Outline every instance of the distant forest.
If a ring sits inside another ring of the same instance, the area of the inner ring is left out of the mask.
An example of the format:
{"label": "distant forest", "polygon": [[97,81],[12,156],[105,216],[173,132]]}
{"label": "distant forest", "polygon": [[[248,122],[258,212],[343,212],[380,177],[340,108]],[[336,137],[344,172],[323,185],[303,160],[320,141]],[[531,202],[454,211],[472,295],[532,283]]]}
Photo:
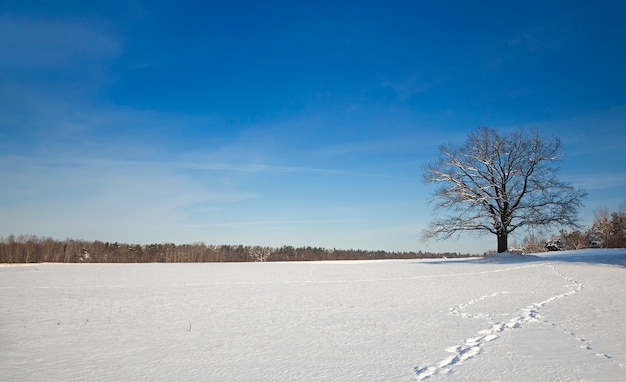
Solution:
{"label": "distant forest", "polygon": [[412,259],[477,256],[472,254],[408,252],[397,252],[343,249],[328,249],[316,247],[300,247],[286,246],[278,247],[231,245],[208,245],[204,243],[182,244],[165,243],[144,245],[68,239],[60,241],[51,238],[29,235],[11,236],[0,238],[0,263],[38,263],[45,262],[68,263],[88,262],[103,263],[150,263],[154,262],[173,263],[198,262],[253,262],[278,261],[358,260],[391,259]]}

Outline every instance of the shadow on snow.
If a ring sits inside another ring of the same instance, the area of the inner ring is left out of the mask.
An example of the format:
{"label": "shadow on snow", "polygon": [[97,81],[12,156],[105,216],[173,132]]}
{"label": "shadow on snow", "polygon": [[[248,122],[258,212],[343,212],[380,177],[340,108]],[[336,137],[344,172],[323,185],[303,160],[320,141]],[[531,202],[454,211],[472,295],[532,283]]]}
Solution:
{"label": "shadow on snow", "polygon": [[620,248],[616,249],[588,249],[564,251],[529,254],[522,255],[508,252],[486,256],[481,258],[445,259],[429,261],[416,261],[415,264],[451,264],[455,263],[472,264],[490,264],[488,263],[501,264],[536,262],[544,261],[547,262],[560,262],[581,263],[611,265],[626,267],[626,248]]}

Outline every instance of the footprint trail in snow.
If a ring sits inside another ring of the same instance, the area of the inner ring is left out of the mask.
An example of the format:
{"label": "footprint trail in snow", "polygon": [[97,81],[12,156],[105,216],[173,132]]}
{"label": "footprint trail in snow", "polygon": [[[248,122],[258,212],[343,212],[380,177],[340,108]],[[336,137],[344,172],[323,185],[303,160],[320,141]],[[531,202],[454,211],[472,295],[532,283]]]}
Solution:
{"label": "footprint trail in snow", "polygon": [[[509,329],[521,328],[523,323],[537,321],[539,309],[554,301],[558,300],[579,292],[583,289],[585,285],[561,273],[552,265],[548,265],[557,275],[569,282],[566,286],[570,289],[564,293],[555,295],[543,301],[529,305],[525,308],[521,309],[516,316],[505,322],[497,322],[487,329],[481,330],[476,333],[471,338],[465,339],[461,345],[453,346],[446,349],[451,355],[440,361],[431,365],[422,366],[418,366],[413,369],[417,380],[423,380],[438,374],[448,374],[457,366],[481,353],[485,344],[499,338],[503,332]],[[464,318],[475,318],[492,320],[493,315],[489,314],[470,314],[465,312],[466,307],[480,301],[501,295],[511,293],[504,291],[502,292],[496,292],[470,301],[457,307],[450,309],[450,314],[457,315]]]}

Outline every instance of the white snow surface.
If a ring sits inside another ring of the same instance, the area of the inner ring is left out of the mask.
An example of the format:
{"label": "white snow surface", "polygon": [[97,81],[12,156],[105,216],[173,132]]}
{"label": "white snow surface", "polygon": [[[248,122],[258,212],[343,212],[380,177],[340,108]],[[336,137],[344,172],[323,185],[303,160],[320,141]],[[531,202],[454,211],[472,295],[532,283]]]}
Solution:
{"label": "white snow surface", "polygon": [[0,381],[503,381],[626,381],[626,249],[573,251],[522,256],[506,254],[483,259],[466,259],[267,263],[142,264],[42,264],[0,266]]}

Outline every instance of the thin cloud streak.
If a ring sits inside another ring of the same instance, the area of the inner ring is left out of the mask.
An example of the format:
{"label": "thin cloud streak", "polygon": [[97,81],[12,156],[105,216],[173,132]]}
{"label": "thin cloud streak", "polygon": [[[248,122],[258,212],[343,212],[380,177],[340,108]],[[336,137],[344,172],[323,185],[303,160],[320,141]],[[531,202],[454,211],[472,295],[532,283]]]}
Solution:
{"label": "thin cloud streak", "polygon": [[622,187],[626,188],[626,172],[620,174],[612,173],[597,173],[585,175],[581,175],[567,176],[568,180],[576,186],[589,190],[604,190]]}
{"label": "thin cloud streak", "polygon": [[161,169],[195,170],[240,173],[267,173],[290,174],[311,174],[337,176],[346,176],[369,177],[396,179],[414,179],[409,177],[353,171],[322,168],[245,163],[202,163],[167,161],[143,161],[104,159],[88,159],[56,158],[46,159],[12,155],[7,155],[0,158],[15,165],[44,168],[67,167],[96,168],[126,168],[135,167]]}
{"label": "thin cloud streak", "polygon": [[298,225],[309,224],[320,224],[347,223],[362,222],[364,219],[322,219],[320,220],[277,220],[255,221],[236,222],[228,223],[202,224],[175,224],[179,227],[202,228],[211,228],[216,227],[231,228],[251,226],[280,226],[296,224]]}
{"label": "thin cloud streak", "polygon": [[213,171],[244,173],[281,173],[304,174],[341,175],[347,175],[352,173],[348,171],[294,166],[281,166],[260,164],[232,163],[199,163],[167,161],[143,161],[121,160],[95,159],[47,159],[43,161],[39,158],[34,158],[22,156],[11,155],[2,157],[5,161],[30,167],[49,168],[75,166],[86,168],[125,168],[134,167],[164,169],[179,169]]}

